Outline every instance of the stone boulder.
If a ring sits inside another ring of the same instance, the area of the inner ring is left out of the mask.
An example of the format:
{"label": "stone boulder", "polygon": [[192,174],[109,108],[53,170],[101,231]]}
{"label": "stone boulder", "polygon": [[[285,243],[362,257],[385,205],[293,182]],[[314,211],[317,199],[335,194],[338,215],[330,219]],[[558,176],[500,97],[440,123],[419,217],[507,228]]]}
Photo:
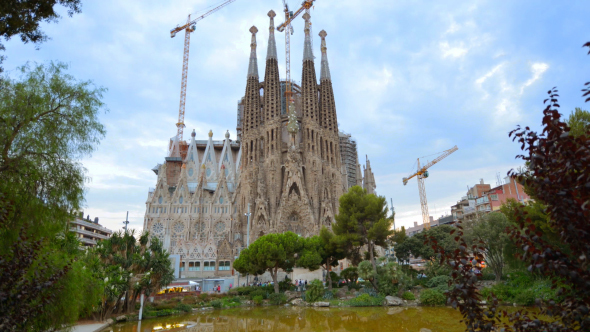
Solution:
{"label": "stone boulder", "polygon": [[388,306],[400,306],[404,303],[402,299],[398,297],[388,296],[385,299],[385,304]]}
{"label": "stone boulder", "polygon": [[426,328],[422,328],[418,331],[421,332],[432,332],[432,330]]}
{"label": "stone boulder", "polygon": [[329,307],[330,305],[330,303],[328,302],[315,302],[311,305],[314,307]]}
{"label": "stone boulder", "polygon": [[301,296],[301,292],[291,291],[285,291],[285,293],[284,293],[287,298],[287,302],[291,301],[293,299],[302,297]]}
{"label": "stone boulder", "polygon": [[116,321],[118,322],[125,321],[127,320],[127,316],[123,315],[116,317]]}
{"label": "stone boulder", "polygon": [[292,305],[297,306],[307,306],[307,303],[300,298],[298,298],[294,299],[291,303]]}

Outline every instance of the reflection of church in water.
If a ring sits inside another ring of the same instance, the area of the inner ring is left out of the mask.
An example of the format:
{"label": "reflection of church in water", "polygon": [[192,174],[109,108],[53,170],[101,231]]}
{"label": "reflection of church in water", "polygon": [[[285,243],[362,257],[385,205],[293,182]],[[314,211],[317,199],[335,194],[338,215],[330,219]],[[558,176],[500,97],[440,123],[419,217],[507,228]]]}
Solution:
{"label": "reflection of church in water", "polygon": [[247,228],[247,211],[251,212],[250,242],[267,233],[292,231],[303,236],[317,235],[322,226],[330,227],[338,210],[338,198],[353,185],[362,185],[372,194],[375,189],[375,180],[368,161],[362,176],[355,143],[349,135],[339,132],[332,84],[326,50],[325,31],[320,32],[322,53],[319,85],[317,79],[311,43],[309,15],[305,14],[305,37],[301,86],[293,84],[294,103],[289,106],[284,97],[285,81],[280,81],[274,31],[274,14],[271,10],[268,47],[264,80],[259,79],[256,52],[256,27],[251,27],[252,41],[245,95],[238,104],[238,140],[231,140],[228,132],[223,140],[214,140],[210,130],[208,140],[196,140],[194,130],[189,142],[171,139],[168,156],[163,164],[159,164],[152,170],[158,175],[156,187],[149,191],[143,228],[163,241],[166,248],[173,254],[180,255],[185,277],[232,276],[232,261],[246,244]]}

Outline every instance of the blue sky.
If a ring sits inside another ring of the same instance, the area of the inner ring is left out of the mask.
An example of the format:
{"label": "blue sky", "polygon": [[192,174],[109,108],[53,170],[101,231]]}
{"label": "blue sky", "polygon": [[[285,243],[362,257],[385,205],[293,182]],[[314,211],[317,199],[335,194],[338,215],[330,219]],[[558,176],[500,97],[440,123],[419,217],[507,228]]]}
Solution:
{"label": "blue sky", "polygon": [[[394,201],[397,227],[421,220],[417,183],[413,179],[404,187],[401,179],[410,173],[417,158],[458,146],[459,150],[431,169],[426,188],[431,215],[437,217],[450,211],[450,207],[479,179],[495,185],[497,171],[504,177],[507,171],[523,164],[514,158],[520,148],[508,138],[508,132],[518,124],[539,128],[546,91],[555,85],[559,88],[562,113],[568,114],[576,107],[584,106],[580,91],[584,82],[590,80],[590,57],[581,45],[590,40],[590,1],[455,1],[317,0],[311,15],[317,71],[319,67],[319,30],[327,30],[327,44],[340,130],[352,134],[357,140],[361,162],[368,154],[376,177],[378,193]],[[148,188],[155,186],[156,176],[150,169],[165,158],[167,141],[176,132],[183,50],[183,34],[171,39],[168,31],[186,20],[187,15],[217,4],[220,0],[134,1],[83,1],[82,13],[71,17],[64,16],[59,23],[42,25],[50,39],[36,51],[34,45],[22,44],[17,37],[5,43],[7,59],[3,66],[9,75],[16,75],[15,69],[27,61],[42,62],[57,60],[68,63],[73,76],[109,88],[104,100],[110,111],[100,117],[109,132],[95,153],[82,162],[88,170],[86,214],[99,217],[102,224],[118,230],[128,210],[132,228],[142,228]],[[221,139],[227,129],[235,140],[237,102],[244,94],[248,62],[251,25],[258,26],[258,54],[260,73],[262,78],[268,37],[268,12],[271,8],[281,15],[281,0],[237,0],[225,8],[201,21],[191,38],[185,132],[196,130],[198,138],[204,139],[211,128],[215,139]],[[291,40],[292,78],[300,81],[303,50],[303,21],[299,18],[294,24],[295,33]],[[277,33],[280,69],[284,78],[284,35]],[[301,2],[290,0],[291,9]],[[276,24],[283,22],[279,14]]]}

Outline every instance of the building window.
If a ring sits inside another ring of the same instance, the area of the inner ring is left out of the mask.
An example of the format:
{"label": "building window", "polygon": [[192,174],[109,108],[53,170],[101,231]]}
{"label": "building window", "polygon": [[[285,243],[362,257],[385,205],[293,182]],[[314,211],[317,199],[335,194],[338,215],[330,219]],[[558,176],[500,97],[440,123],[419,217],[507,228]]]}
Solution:
{"label": "building window", "polygon": [[221,271],[229,271],[230,269],[230,261],[220,261],[219,264],[218,270]]}
{"label": "building window", "polygon": [[189,270],[187,271],[200,271],[200,262],[198,261],[196,262],[189,262]]}
{"label": "building window", "polygon": [[185,262],[181,262],[180,266],[180,270],[181,272],[184,271],[185,267]]}
{"label": "building window", "polygon": [[205,262],[204,263],[204,271],[215,271],[215,261],[207,261]]}

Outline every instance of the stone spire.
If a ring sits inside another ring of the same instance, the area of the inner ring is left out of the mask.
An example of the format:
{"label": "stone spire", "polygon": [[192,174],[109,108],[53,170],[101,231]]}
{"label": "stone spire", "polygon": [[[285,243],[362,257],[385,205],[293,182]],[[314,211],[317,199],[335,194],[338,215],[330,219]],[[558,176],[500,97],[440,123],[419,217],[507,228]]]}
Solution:
{"label": "stone spire", "polygon": [[303,119],[310,119],[316,122],[319,122],[318,115],[318,107],[317,84],[313,53],[311,49],[310,22],[310,16],[307,12],[302,16],[305,20],[305,38],[303,64],[302,79],[301,81],[302,85],[303,113]]}
{"label": "stone spire", "polygon": [[305,20],[305,25],[304,32],[305,34],[304,51],[303,61],[309,60],[313,60],[314,58],[312,48],[312,43],[310,33],[310,28],[311,24],[310,20],[310,16],[308,12],[307,12],[303,15],[303,19]]}
{"label": "stone spire", "polygon": [[[266,122],[278,118],[280,115],[281,106],[280,89],[280,82],[276,46],[274,32],[274,17],[276,16],[275,12],[271,10],[268,14],[270,18],[269,37],[268,51],[267,53],[265,73],[264,84],[264,117]],[[278,131],[278,126],[273,132]]]}
{"label": "stone spire", "polygon": [[268,16],[270,17],[269,38],[267,54],[267,60],[272,59],[277,59],[277,52],[275,38],[274,29],[275,31],[274,22],[274,18],[277,14],[272,10],[268,12]]}
{"label": "stone spire", "polygon": [[322,54],[320,80],[320,123],[321,127],[335,133],[337,136],[338,131],[335,101],[327,57],[327,50],[325,38],[327,34],[324,29],[318,34],[321,38],[321,50]]}
{"label": "stone spire", "polygon": [[330,72],[329,67],[327,55],[327,50],[325,38],[327,34],[325,30],[322,30],[319,34],[321,38],[321,54],[322,52],[321,64],[320,81],[327,80],[331,80]]}
{"label": "stone spire", "polygon": [[256,34],[258,30],[254,25],[248,30],[252,33],[251,52],[249,63],[248,74],[246,89],[244,98],[243,131],[245,135],[251,130],[257,128],[259,124],[260,100],[260,92],[259,94],[260,85],[258,75],[258,70],[256,52]]}
{"label": "stone spire", "polygon": [[251,53],[249,63],[248,73],[248,77],[254,77],[258,78],[258,68],[257,64],[256,47],[257,47],[256,40],[256,34],[259,30],[254,26],[252,26],[249,31],[252,33],[251,42]]}
{"label": "stone spire", "polygon": [[371,168],[370,163],[370,162],[367,155],[366,158],[366,166],[364,169],[364,175],[363,188],[367,190],[367,194],[376,194],[376,185],[374,175]]}

